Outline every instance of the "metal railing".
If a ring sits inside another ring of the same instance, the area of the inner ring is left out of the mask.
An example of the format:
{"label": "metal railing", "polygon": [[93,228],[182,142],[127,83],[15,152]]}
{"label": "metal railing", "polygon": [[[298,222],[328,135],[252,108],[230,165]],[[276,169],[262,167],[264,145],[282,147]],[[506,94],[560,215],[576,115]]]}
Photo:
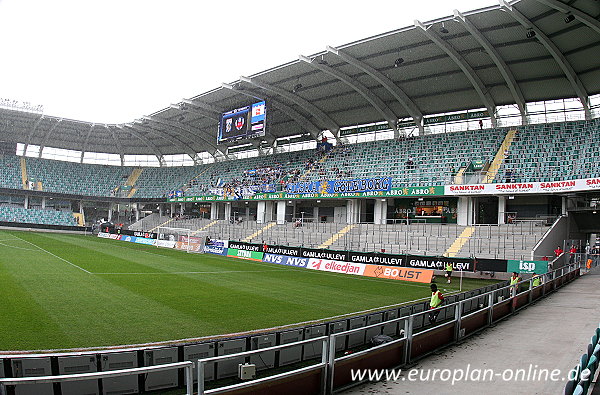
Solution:
{"label": "metal railing", "polygon": [[[323,336],[301,341],[248,351],[220,356],[198,359],[198,378],[197,391],[198,395],[209,394],[216,394],[238,389],[249,387],[257,384],[291,376],[318,368],[323,369],[323,377],[325,377],[325,372],[327,365],[327,348],[329,338],[327,336]],[[286,348],[300,346],[304,344],[322,341],[322,347],[321,362],[286,372],[274,375],[213,389],[205,390],[204,369],[207,363],[249,356],[253,354],[279,350]]]}
{"label": "metal railing", "polygon": [[193,395],[193,373],[194,361],[186,361],[152,366],[101,372],[84,373],[53,376],[26,377],[12,378],[0,378],[0,394],[6,394],[6,386],[12,385],[29,384],[35,384],[54,383],[78,381],[92,379],[97,379],[135,375],[145,373],[155,372],[181,368],[185,369],[186,395]]}
{"label": "metal railing", "polygon": [[[480,329],[490,326],[493,322],[493,311],[496,306],[520,295],[529,292],[527,303],[518,309],[512,309],[511,314],[532,303],[532,290],[541,287],[542,291],[541,296],[545,296],[546,292],[545,284],[550,281],[557,280],[581,268],[581,264],[570,264],[548,273],[540,275],[542,281],[540,285],[533,287],[534,277],[520,281],[514,285],[509,285],[471,296],[439,307],[435,309],[425,310],[401,317],[336,333],[332,333],[327,336],[261,349],[222,356],[207,358],[198,361],[198,394],[214,394],[247,387],[257,384],[281,378],[288,377],[319,367],[324,369],[325,374],[322,383],[321,393],[330,394],[337,390],[334,386],[335,369],[336,363],[341,361],[364,356],[376,350],[392,346],[404,342],[403,359],[398,361],[397,367],[412,363],[411,348],[415,336],[420,336],[449,324],[454,324],[454,335],[453,342],[444,345],[444,347],[466,336],[461,330],[462,321],[482,311],[488,310],[487,324]],[[266,351],[272,351],[286,347],[293,347],[318,340],[323,341],[323,350],[320,363],[276,375],[206,391],[204,389],[204,364],[211,362],[216,362]],[[382,328],[387,325],[404,323],[403,329],[396,332],[399,336],[391,341],[353,353],[336,357],[337,338],[344,337],[360,332],[366,332],[370,329]],[[450,312],[451,318],[442,318],[439,323],[435,320],[427,325],[426,317],[420,320],[421,316],[437,314],[443,311]],[[418,326],[414,323],[418,321],[423,321]],[[555,281],[552,289],[556,289]]]}

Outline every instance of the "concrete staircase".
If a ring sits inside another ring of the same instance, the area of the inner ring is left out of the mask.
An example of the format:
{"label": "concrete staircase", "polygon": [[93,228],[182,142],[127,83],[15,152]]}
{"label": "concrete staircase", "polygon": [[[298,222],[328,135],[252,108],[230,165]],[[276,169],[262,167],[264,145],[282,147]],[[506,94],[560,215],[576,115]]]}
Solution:
{"label": "concrete staircase", "polygon": [[135,168],[129,176],[125,184],[126,186],[131,187],[127,197],[129,198],[133,197],[135,193],[138,190],[134,187],[136,183],[143,171],[143,168]]}
{"label": "concrete staircase", "polygon": [[504,140],[496,154],[494,159],[489,167],[486,175],[483,179],[482,183],[490,183],[494,180],[500,169],[502,165],[505,158],[505,154],[509,149],[516,135],[517,130],[509,130],[506,135]]}

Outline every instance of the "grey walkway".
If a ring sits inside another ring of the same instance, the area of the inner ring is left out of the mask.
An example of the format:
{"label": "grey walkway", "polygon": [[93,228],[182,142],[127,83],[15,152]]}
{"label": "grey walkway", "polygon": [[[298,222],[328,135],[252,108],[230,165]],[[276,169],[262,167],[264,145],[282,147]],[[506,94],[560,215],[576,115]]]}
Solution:
{"label": "grey walkway", "polygon": [[[409,381],[409,372],[403,372],[400,379],[363,384],[344,393],[349,394],[500,394],[563,394],[567,372],[574,367],[586,347],[600,320],[600,273],[596,267],[593,274],[587,274],[567,285],[553,294],[522,310],[517,314],[454,346],[418,362],[412,369],[417,369],[416,381]],[[561,373],[558,381],[544,380],[521,380],[503,381],[502,374],[509,378],[510,372],[503,373],[507,369],[526,369],[520,375],[527,374],[531,377],[542,369],[559,369]],[[466,369],[469,364],[472,380],[452,383],[440,379],[441,372],[437,372],[435,380],[419,380],[420,376],[427,379],[427,369],[431,369],[429,378],[433,377],[433,369]],[[495,378],[483,380],[483,372],[477,382],[477,369],[493,369]]]}

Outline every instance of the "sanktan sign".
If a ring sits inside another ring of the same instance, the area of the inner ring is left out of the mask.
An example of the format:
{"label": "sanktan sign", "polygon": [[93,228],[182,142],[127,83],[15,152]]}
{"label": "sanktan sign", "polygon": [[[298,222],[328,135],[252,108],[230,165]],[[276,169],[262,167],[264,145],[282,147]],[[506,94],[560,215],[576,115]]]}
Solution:
{"label": "sanktan sign", "polygon": [[588,179],[583,179],[547,182],[500,183],[488,184],[450,185],[445,186],[445,195],[493,195],[504,194],[509,195],[535,193],[554,193],[582,191],[600,190],[600,178],[592,178]]}

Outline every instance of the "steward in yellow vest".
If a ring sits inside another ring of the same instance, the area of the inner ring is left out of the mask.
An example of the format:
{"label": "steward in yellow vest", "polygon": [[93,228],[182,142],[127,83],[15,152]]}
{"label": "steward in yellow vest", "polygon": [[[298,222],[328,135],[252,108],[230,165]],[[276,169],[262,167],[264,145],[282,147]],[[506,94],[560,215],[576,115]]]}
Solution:
{"label": "steward in yellow vest", "polygon": [[517,272],[513,272],[513,273],[510,279],[510,283],[511,289],[510,287],[511,296],[515,296],[517,293],[517,287],[518,289],[517,283],[522,280],[521,279]]}
{"label": "steward in yellow vest", "polygon": [[453,269],[453,268],[451,263],[447,263],[445,267],[445,271],[446,271],[445,277],[447,277],[447,283],[451,283],[451,277]]}
{"label": "steward in yellow vest", "polygon": [[[435,309],[439,307],[443,302],[444,298],[442,293],[438,289],[436,284],[432,284],[430,285],[432,293],[430,303],[430,310]],[[429,321],[434,324],[439,314],[439,311],[429,313]]]}

